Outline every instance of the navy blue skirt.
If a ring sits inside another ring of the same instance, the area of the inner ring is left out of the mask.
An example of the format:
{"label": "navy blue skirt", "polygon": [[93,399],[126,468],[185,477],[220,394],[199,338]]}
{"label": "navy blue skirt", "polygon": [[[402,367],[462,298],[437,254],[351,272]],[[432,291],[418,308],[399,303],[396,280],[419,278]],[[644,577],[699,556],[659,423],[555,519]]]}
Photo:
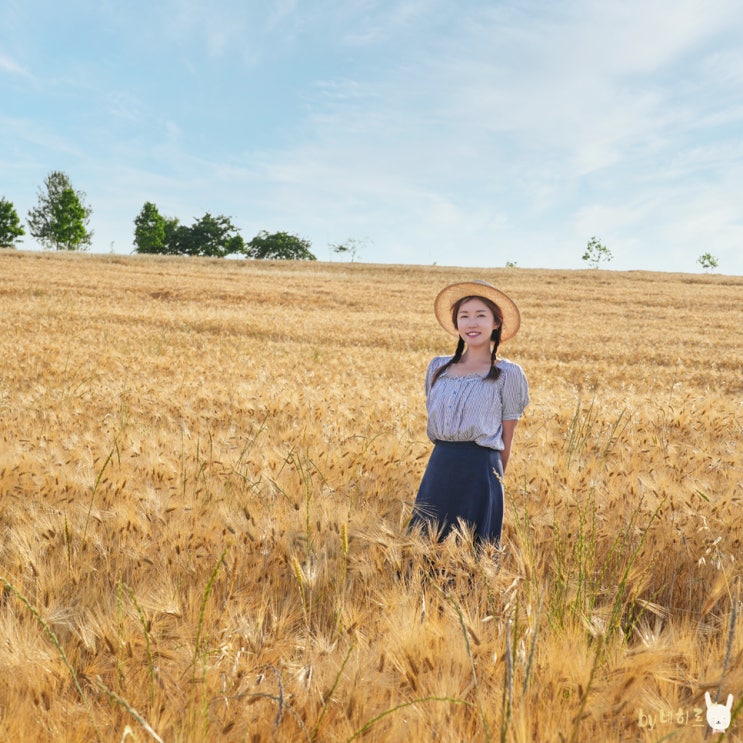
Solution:
{"label": "navy blue skirt", "polygon": [[417,495],[410,528],[428,524],[443,540],[461,518],[474,532],[476,542],[489,541],[500,543],[504,509],[504,497],[502,484],[503,472],[500,452],[490,448],[482,447],[473,442],[456,442],[436,441]]}

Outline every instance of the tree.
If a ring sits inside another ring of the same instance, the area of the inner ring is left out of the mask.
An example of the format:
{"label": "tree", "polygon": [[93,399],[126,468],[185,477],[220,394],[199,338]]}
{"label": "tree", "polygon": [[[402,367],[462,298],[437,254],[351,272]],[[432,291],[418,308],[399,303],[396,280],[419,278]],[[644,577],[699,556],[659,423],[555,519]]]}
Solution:
{"label": "tree", "polygon": [[302,260],[317,260],[310,250],[311,241],[283,232],[269,234],[265,229],[253,238],[246,247],[246,257],[257,259]]}
{"label": "tree", "polygon": [[609,262],[612,260],[613,256],[612,252],[607,247],[600,243],[598,239],[594,236],[588,241],[586,250],[582,258],[584,261],[588,261],[593,267],[598,269],[600,263],[604,261]]}
{"label": "tree", "polygon": [[82,250],[91,243],[93,234],[87,227],[92,210],[85,203],[85,193],[74,190],[67,175],[60,171],[51,171],[45,180],[44,184],[45,190],[39,189],[37,207],[28,212],[28,221],[30,234],[41,242],[44,247],[59,250]]}
{"label": "tree", "polygon": [[713,269],[718,267],[718,258],[714,256],[708,252],[700,256],[697,261],[702,268],[706,271]]}
{"label": "tree", "polygon": [[245,244],[243,239],[228,217],[221,215],[214,217],[208,211],[202,218],[193,224],[189,231],[187,250],[187,254],[214,257],[225,257],[232,254],[245,252]]}
{"label": "tree", "polygon": [[190,227],[180,224],[178,218],[163,218],[153,202],[146,202],[139,214],[135,219],[135,252],[142,253],[223,257],[232,254],[245,252],[245,244],[237,229],[231,222],[230,218],[221,215],[214,217],[208,212]]}
{"label": "tree", "polygon": [[0,198],[0,247],[14,248],[16,243],[25,232],[15,208],[13,204],[4,197]]}
{"label": "tree", "polygon": [[358,257],[363,242],[350,237],[344,243],[334,244],[330,244],[330,247],[333,252],[339,255],[349,255],[351,263]]}
{"label": "tree", "polygon": [[147,201],[134,221],[135,227],[134,233],[135,237],[135,252],[146,254],[163,254],[166,243],[166,222],[154,203]]}
{"label": "tree", "polygon": [[85,225],[86,211],[74,189],[66,188],[62,190],[58,200],[54,205],[52,212],[53,219],[55,226],[55,239],[59,249],[75,250],[85,243],[88,234]]}
{"label": "tree", "polygon": [[164,247],[162,252],[170,255],[182,255],[187,254],[189,239],[189,228],[184,225],[180,225],[178,218],[165,218],[165,240]]}

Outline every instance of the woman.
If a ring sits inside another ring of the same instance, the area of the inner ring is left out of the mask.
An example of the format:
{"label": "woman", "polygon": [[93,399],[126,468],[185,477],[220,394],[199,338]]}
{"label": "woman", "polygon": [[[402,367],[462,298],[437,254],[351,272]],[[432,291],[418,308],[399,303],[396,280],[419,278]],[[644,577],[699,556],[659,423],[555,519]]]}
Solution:
{"label": "woman", "polygon": [[440,539],[444,539],[460,519],[474,532],[476,542],[491,541],[497,545],[500,541],[504,509],[503,478],[509,460],[515,428],[529,401],[527,380],[520,366],[497,356],[499,344],[515,336],[520,324],[520,313],[511,299],[486,281],[472,281],[452,284],[439,292],[434,304],[435,317],[446,331],[459,338],[454,356],[435,357],[428,366],[425,384],[428,416],[427,433],[435,445],[418,491],[410,527],[429,524]]}

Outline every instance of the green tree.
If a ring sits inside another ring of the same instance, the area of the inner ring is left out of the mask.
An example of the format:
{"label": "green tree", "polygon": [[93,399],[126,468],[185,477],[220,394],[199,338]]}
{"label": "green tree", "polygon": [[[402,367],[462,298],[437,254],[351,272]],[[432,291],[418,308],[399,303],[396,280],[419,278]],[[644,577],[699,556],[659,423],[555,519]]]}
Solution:
{"label": "green tree", "polygon": [[246,257],[257,259],[302,260],[317,260],[310,250],[311,245],[310,241],[284,232],[278,232],[270,234],[264,230],[254,237],[246,246]]}
{"label": "green tree", "polygon": [[146,254],[160,254],[165,252],[166,240],[166,220],[162,216],[154,203],[147,201],[134,221],[135,228],[134,233],[135,252]]}
{"label": "green tree", "polygon": [[245,244],[237,229],[228,217],[221,215],[215,217],[208,212],[190,227],[180,224],[178,218],[164,218],[153,203],[146,202],[141,212],[135,219],[135,234],[136,252],[143,253],[220,257],[245,252]]}
{"label": "green tree", "polygon": [[190,255],[217,257],[224,257],[228,255],[245,252],[245,244],[237,229],[231,222],[230,218],[220,215],[215,217],[207,212],[203,217],[192,225],[189,231],[186,253]]}
{"label": "green tree", "polygon": [[708,252],[700,256],[697,261],[700,266],[706,271],[713,269],[718,267],[718,258],[714,256]]}
{"label": "green tree", "polygon": [[189,228],[184,225],[180,225],[178,218],[166,218],[164,227],[165,231],[165,240],[164,247],[162,252],[170,255],[181,255],[186,254],[186,249],[189,239]]}
{"label": "green tree", "polygon": [[14,248],[16,242],[20,242],[19,238],[25,234],[25,230],[21,224],[18,214],[13,204],[4,197],[0,198],[0,247]]}
{"label": "green tree", "polygon": [[87,229],[92,209],[85,204],[85,193],[74,190],[67,175],[60,171],[51,171],[45,180],[43,189],[38,190],[38,206],[28,212],[28,222],[30,234],[37,239],[46,248],[61,250],[83,250],[91,244],[93,233]]}
{"label": "green tree", "polygon": [[85,225],[86,212],[78,196],[72,188],[64,188],[53,206],[52,214],[55,227],[55,238],[58,248],[56,249],[76,250],[84,244],[88,235]]}
{"label": "green tree", "polygon": [[586,250],[582,258],[584,261],[588,261],[594,268],[598,268],[600,263],[604,261],[608,263],[612,260],[613,256],[612,252],[605,246],[599,242],[600,241],[594,236],[588,241]]}

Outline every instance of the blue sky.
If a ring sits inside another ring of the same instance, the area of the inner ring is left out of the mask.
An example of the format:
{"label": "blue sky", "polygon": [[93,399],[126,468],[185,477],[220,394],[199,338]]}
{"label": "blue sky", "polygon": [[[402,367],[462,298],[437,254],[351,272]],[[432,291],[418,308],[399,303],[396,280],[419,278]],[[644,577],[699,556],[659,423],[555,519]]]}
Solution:
{"label": "blue sky", "polygon": [[[49,171],[63,170],[92,206],[93,252],[130,253],[133,248],[133,220],[146,200],[154,202],[162,214],[188,224],[205,213],[229,215],[247,241],[261,230],[292,232],[310,240],[319,260],[331,258],[329,246],[352,238],[360,242],[360,261],[490,267],[586,268],[581,258],[589,237],[596,235],[615,255],[608,268],[698,272],[697,257],[708,251],[718,258],[721,273],[743,275],[743,8],[741,0],[448,0],[215,0],[77,1],[3,0],[0,22],[0,189],[24,219]],[[28,234],[19,247],[39,248]]]}

